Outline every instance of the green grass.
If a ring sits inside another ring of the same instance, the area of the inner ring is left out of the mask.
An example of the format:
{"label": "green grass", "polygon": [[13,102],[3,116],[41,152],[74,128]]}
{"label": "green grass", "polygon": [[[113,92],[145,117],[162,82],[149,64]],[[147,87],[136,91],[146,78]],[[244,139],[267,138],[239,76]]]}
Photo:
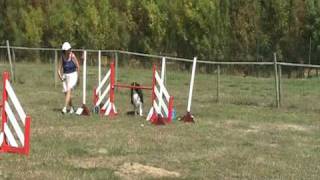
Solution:
{"label": "green grass", "polygon": [[[221,85],[220,102],[216,104],[216,75],[198,74],[196,80],[192,110],[196,120],[196,124],[187,124],[175,121],[171,124],[159,127],[147,123],[144,118],[126,116],[126,112],[131,110],[128,90],[121,90],[116,92],[116,106],[120,112],[117,118],[111,120],[100,116],[81,117],[73,115],[61,115],[59,111],[63,104],[63,96],[60,85],[54,88],[52,67],[46,64],[41,65],[29,64],[18,64],[16,82],[13,86],[26,112],[32,116],[31,133],[31,151],[28,157],[11,154],[0,154],[0,179],[123,179],[117,175],[125,163],[137,163],[149,166],[161,168],[179,173],[181,177],[162,177],[152,176],[147,173],[136,175],[128,173],[128,179],[318,179],[320,175],[320,135],[319,131],[320,125],[319,117],[320,107],[319,94],[320,90],[318,78],[305,80],[283,79],[283,100],[281,109],[274,109],[274,79],[221,75]],[[186,108],[190,74],[186,72],[180,72],[168,71],[167,78],[168,91],[175,97],[175,107],[179,116],[184,114]],[[126,83],[133,81],[138,81],[145,85],[151,85],[151,70],[122,68],[119,72],[119,81]],[[92,89],[96,81],[96,70],[89,66],[87,102],[91,107]],[[74,104],[81,105],[81,83],[74,95]],[[150,104],[147,98],[143,113],[148,111]],[[1,65],[1,71],[9,68],[5,65]],[[145,91],[146,96],[151,93]]]}

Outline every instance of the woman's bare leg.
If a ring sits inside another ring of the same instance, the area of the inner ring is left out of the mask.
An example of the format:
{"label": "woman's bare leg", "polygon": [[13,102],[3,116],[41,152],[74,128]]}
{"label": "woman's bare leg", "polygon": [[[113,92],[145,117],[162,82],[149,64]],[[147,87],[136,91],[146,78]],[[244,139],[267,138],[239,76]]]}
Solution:
{"label": "woman's bare leg", "polygon": [[70,92],[70,94],[69,107],[73,107],[72,102],[72,94]]}
{"label": "woman's bare leg", "polygon": [[66,92],[65,101],[65,107],[68,107],[69,103],[70,105],[71,97],[71,90],[69,90]]}

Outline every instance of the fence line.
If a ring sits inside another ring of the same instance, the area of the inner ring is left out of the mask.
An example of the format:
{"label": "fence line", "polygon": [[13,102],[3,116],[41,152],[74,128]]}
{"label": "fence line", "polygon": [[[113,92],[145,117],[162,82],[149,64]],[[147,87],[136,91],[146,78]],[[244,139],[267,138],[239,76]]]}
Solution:
{"label": "fence line", "polygon": [[[191,59],[176,57],[174,57],[158,55],[148,54],[144,53],[134,52],[119,50],[105,50],[85,49],[71,49],[76,52],[81,52],[86,50],[88,52],[94,52],[98,53],[100,51],[103,53],[117,53],[144,57],[157,58],[161,59],[164,57],[170,60],[184,62],[188,62],[192,63],[194,61]],[[197,63],[205,64],[220,65],[274,65],[274,62],[260,62],[240,61],[214,61],[202,60],[198,60]],[[46,48],[40,47],[42,48],[32,47],[12,46],[10,46],[10,49],[25,50],[55,51],[59,51],[62,49],[56,48]],[[316,68],[320,68],[320,65],[304,64],[296,63],[276,62],[277,65],[286,66],[297,67]],[[8,47],[6,46],[0,46],[0,49],[5,49]]]}
{"label": "fence line", "polygon": [[[293,63],[279,62],[276,59],[278,55],[274,54],[274,62],[238,62],[216,61],[212,61],[198,60],[197,64],[198,63],[203,64],[207,64],[216,65],[218,69],[217,76],[217,103],[221,99],[219,98],[220,86],[220,65],[249,65],[247,66],[255,65],[261,65],[274,66],[275,86],[275,101],[278,108],[281,106],[281,90],[282,92],[281,83],[281,77],[282,73],[281,68],[283,66],[293,67],[316,68],[320,69],[320,65],[304,64]],[[144,57],[155,58],[160,60],[164,57],[169,60],[180,62],[186,62],[191,63],[194,61],[191,59],[165,56],[148,54],[136,52],[132,52],[120,50],[100,50],[88,49],[86,51],[99,53],[100,52],[109,53],[113,53],[113,58],[115,58],[116,68],[117,70],[118,66],[118,54],[124,54]],[[11,47],[5,46],[0,46],[0,49],[8,49],[8,56],[11,57],[9,48],[14,52],[15,49],[20,50],[25,50],[48,51],[54,51],[55,57],[54,56],[55,66],[55,72],[57,71],[57,64],[58,58],[57,53],[62,49],[54,48],[37,48],[31,47],[9,46]],[[76,52],[81,52],[86,50],[84,49],[72,49]],[[57,83],[57,78],[56,74],[54,74],[55,87]],[[118,79],[118,77],[115,78]]]}
{"label": "fence line", "polygon": [[[14,46],[10,46],[11,49],[24,50],[31,50],[40,51],[38,50],[43,51],[61,51],[61,49],[59,48],[47,48],[39,47],[41,48],[32,47],[28,47]],[[72,49],[72,51],[79,52],[85,51],[90,52],[97,52],[98,54],[99,50],[89,49]],[[113,53],[117,51],[118,50],[101,50],[101,52],[109,53]],[[0,46],[0,49],[5,48],[7,47],[5,46]]]}
{"label": "fence line", "polygon": [[289,63],[279,62],[276,64],[283,66],[298,67],[314,68],[320,68],[320,65],[315,65],[307,64],[303,64]]}

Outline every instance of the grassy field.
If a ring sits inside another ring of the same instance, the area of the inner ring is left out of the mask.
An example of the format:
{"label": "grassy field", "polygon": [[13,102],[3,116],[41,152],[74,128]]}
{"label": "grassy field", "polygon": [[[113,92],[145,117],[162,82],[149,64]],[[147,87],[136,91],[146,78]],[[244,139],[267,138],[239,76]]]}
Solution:
{"label": "grassy field", "polygon": [[[14,86],[16,92],[27,113],[32,116],[31,131],[31,151],[28,157],[10,154],[0,154],[0,179],[319,179],[320,175],[320,117],[320,94],[319,78],[305,80],[283,79],[283,107],[279,109],[274,109],[274,79],[221,75],[221,87],[220,102],[216,104],[216,75],[197,74],[192,109],[196,120],[196,124],[187,124],[177,121],[165,126],[154,126],[145,121],[145,118],[127,116],[126,112],[132,110],[129,100],[129,90],[119,90],[116,94],[116,106],[119,111],[118,117],[112,120],[94,115],[89,117],[81,117],[74,115],[63,115],[59,112],[63,104],[63,95],[61,91],[61,86],[54,88],[52,67],[45,65],[18,64],[16,82]],[[184,115],[187,103],[188,87],[190,74],[186,72],[176,72],[168,69],[167,80],[169,92],[175,96],[175,106],[178,116]],[[119,81],[123,83],[138,81],[146,85],[151,84],[151,70],[135,68],[121,68],[119,72]],[[97,80],[95,68],[89,67],[87,104],[91,107],[92,89]],[[81,84],[75,92],[74,103],[78,106],[81,101]],[[146,99],[144,114],[150,108],[150,102]],[[5,65],[1,65],[1,71],[9,68]]]}

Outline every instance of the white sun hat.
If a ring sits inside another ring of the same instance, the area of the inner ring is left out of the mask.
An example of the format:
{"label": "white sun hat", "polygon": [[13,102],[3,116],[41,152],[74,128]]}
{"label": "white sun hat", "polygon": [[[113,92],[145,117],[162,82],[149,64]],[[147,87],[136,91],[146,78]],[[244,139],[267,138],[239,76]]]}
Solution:
{"label": "white sun hat", "polygon": [[64,42],[62,46],[62,50],[65,50],[66,51],[71,49],[71,46],[69,42]]}

